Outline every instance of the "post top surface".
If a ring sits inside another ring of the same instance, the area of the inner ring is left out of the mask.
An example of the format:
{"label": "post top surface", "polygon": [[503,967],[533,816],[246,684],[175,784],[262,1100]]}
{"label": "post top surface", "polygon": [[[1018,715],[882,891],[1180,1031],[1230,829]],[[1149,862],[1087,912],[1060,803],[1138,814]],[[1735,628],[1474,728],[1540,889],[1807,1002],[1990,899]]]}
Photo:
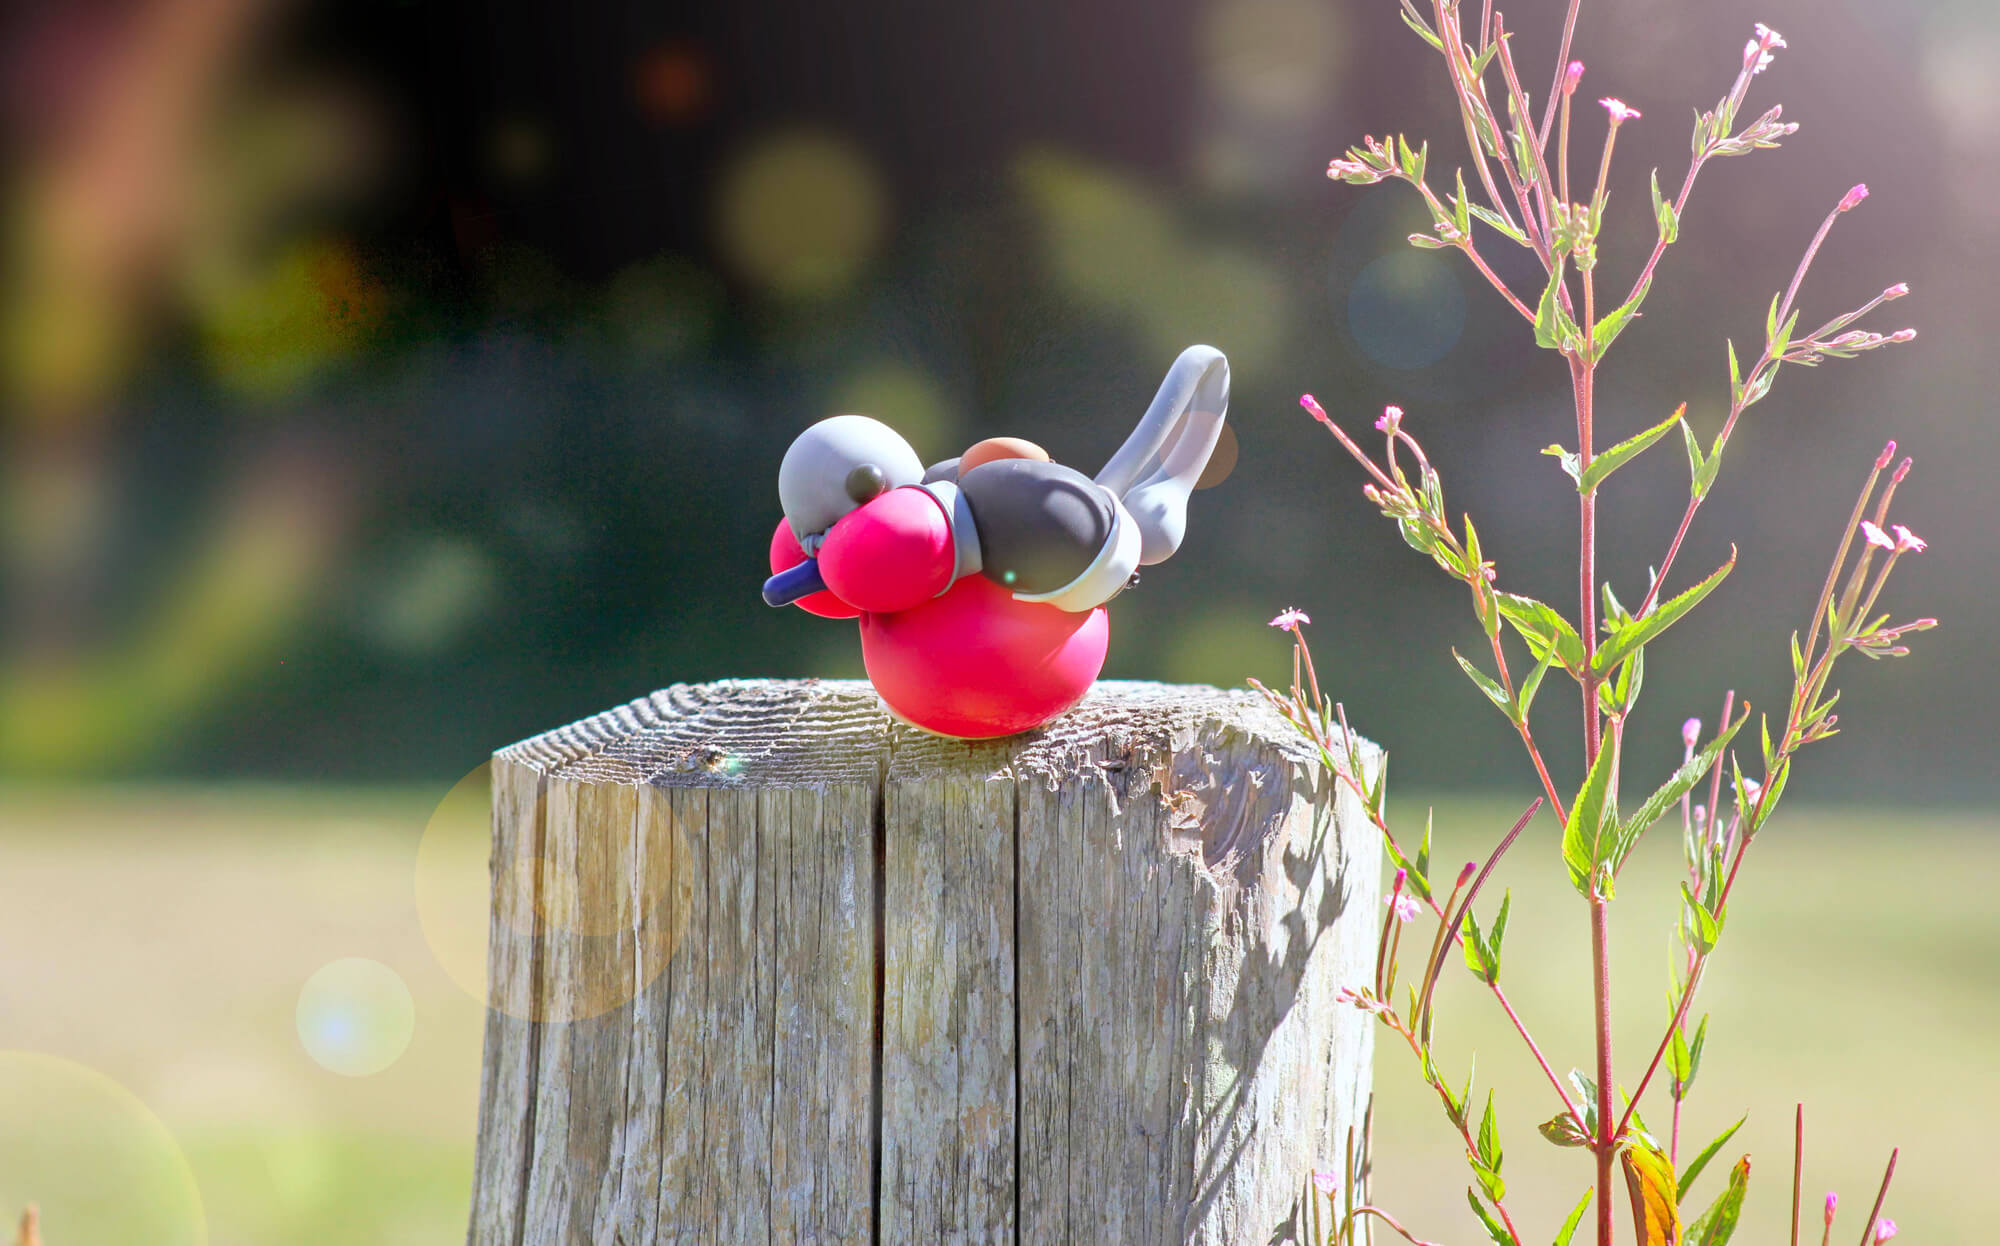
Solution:
{"label": "post top surface", "polygon": [[497,758],[553,777],[592,782],[702,787],[790,787],[845,782],[873,782],[890,769],[971,765],[1020,771],[1064,769],[1080,757],[1149,746],[1174,750],[1202,737],[1234,734],[1297,760],[1310,760],[1311,752],[1277,713],[1249,690],[1127,681],[1100,681],[1076,708],[1038,730],[990,741],[953,741],[911,728],[888,716],[869,683],[859,680],[729,680],[699,684],[676,684],[640,699],[499,750]]}

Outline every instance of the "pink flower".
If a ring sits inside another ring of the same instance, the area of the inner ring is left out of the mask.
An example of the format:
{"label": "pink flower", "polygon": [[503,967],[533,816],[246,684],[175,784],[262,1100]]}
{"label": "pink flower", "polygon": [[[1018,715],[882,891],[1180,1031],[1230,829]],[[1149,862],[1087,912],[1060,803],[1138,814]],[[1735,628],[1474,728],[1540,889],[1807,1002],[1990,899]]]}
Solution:
{"label": "pink flower", "polygon": [[1830,1191],[1825,1197],[1825,1224],[1830,1227],[1835,1215],[1838,1204],[1838,1194]]}
{"label": "pink flower", "polygon": [[1457,885],[1462,887],[1474,874],[1478,868],[1478,862],[1469,860],[1463,867],[1457,881]]}
{"label": "pink flower", "polygon": [[1579,84],[1584,72],[1584,64],[1579,60],[1570,62],[1566,69],[1563,88],[1565,95],[1572,95]]}
{"label": "pink flower", "polygon": [[1927,542],[1901,524],[1891,526],[1896,538],[1895,548],[1897,553],[1914,552],[1923,552],[1927,547]]}
{"label": "pink flower", "polygon": [[1398,893],[1392,896],[1387,903],[1398,920],[1406,923],[1414,920],[1422,910],[1417,898],[1407,894]]}
{"label": "pink flower", "polygon": [[1869,544],[1892,551],[1896,550],[1896,541],[1887,534],[1877,525],[1871,521],[1863,520],[1860,524],[1860,529]]}
{"label": "pink flower", "polygon": [[1300,625],[1310,623],[1310,619],[1305,612],[1294,608],[1286,608],[1270,621],[1270,626],[1296,634]]}
{"label": "pink flower", "polygon": [[1338,1174],[1324,1170],[1317,1170],[1312,1173],[1312,1182],[1315,1188],[1321,1195],[1331,1198],[1335,1195],[1339,1187]]}
{"label": "pink flower", "polygon": [[1893,460],[1897,443],[1891,439],[1886,442],[1884,449],[1878,457],[1875,466],[1878,471],[1886,468]]}
{"label": "pink flower", "polygon": [[1330,425],[1330,418],[1313,396],[1309,394],[1303,394],[1300,399],[1300,405],[1317,420]]}
{"label": "pink flower", "polygon": [[1851,210],[1868,197],[1869,191],[1865,184],[1857,184],[1847,192],[1839,203],[1836,210],[1843,213]]}
{"label": "pink flower", "polygon": [[1681,732],[1684,745],[1691,750],[1699,739],[1701,728],[1701,722],[1699,718],[1691,717],[1684,721]]}
{"label": "pink flower", "polygon": [[1393,434],[1397,429],[1404,414],[1403,410],[1398,406],[1390,405],[1385,407],[1383,414],[1375,422],[1374,427],[1378,430]]}
{"label": "pink flower", "polygon": [[1785,40],[1776,32],[1762,23],[1755,23],[1753,39],[1746,43],[1743,55],[1744,66],[1754,75],[1769,67],[1774,58],[1772,50],[1787,47]]}
{"label": "pink flower", "polygon": [[1642,116],[1640,111],[1615,98],[1605,97],[1598,102],[1607,109],[1613,126]]}
{"label": "pink flower", "polygon": [[1878,1244],[1890,1240],[1898,1234],[1898,1228],[1894,1221],[1886,1217],[1882,1217],[1876,1222],[1874,1240]]}

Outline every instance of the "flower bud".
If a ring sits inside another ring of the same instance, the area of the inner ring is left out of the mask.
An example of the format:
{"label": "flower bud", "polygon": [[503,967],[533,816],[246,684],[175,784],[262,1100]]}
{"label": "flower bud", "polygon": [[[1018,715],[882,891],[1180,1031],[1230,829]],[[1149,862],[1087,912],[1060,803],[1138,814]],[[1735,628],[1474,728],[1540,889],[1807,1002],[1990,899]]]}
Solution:
{"label": "flower bud", "polygon": [[1886,469],[1893,460],[1897,444],[1894,439],[1889,439],[1874,465],[1877,471]]}
{"label": "flower bud", "polygon": [[1909,292],[1909,287],[1907,283],[1899,283],[1890,287],[1884,291],[1882,297],[1885,302],[1906,296]]}
{"label": "flower bud", "polygon": [[1836,1192],[1830,1192],[1826,1195],[1824,1215],[1826,1227],[1830,1227],[1834,1219],[1838,1203],[1838,1196]]}
{"label": "flower bud", "polygon": [[1563,88],[1565,95],[1572,95],[1577,88],[1584,73],[1584,64],[1579,60],[1570,62],[1566,69]]}
{"label": "flower bud", "polygon": [[1692,749],[1698,741],[1701,729],[1701,722],[1699,718],[1691,717],[1684,721],[1681,731],[1683,742],[1687,748]]}
{"label": "flower bud", "polygon": [[1857,184],[1850,189],[1837,206],[1837,211],[1843,213],[1850,211],[1868,197],[1869,191],[1865,184]]}
{"label": "flower bud", "polygon": [[1874,1235],[1874,1241],[1878,1244],[1888,1241],[1896,1236],[1898,1232],[1898,1228],[1894,1221],[1886,1217],[1882,1217],[1876,1223]]}
{"label": "flower bud", "polygon": [[1456,885],[1461,887],[1471,879],[1478,869],[1478,862],[1469,860],[1462,869],[1457,879]]}
{"label": "flower bud", "polygon": [[1398,868],[1394,875],[1392,885],[1392,892],[1400,892],[1407,882],[1408,872],[1405,868]]}
{"label": "flower bud", "polygon": [[1300,400],[1300,405],[1305,409],[1316,419],[1322,422],[1327,422],[1329,418],[1324,410],[1311,394],[1302,394]]}
{"label": "flower bud", "polygon": [[1892,482],[1899,484],[1906,478],[1911,468],[1913,460],[1909,457],[1905,457],[1897,467],[1892,477]]}
{"label": "flower bud", "polygon": [[1906,328],[1889,335],[1888,341],[1902,343],[1914,340],[1917,335],[1915,328]]}

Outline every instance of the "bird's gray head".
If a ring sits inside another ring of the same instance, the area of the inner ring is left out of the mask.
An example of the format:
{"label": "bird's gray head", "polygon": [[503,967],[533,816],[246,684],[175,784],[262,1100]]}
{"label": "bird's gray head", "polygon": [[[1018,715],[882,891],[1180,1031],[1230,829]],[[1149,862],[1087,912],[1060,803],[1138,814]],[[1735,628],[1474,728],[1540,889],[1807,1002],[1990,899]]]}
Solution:
{"label": "bird's gray head", "polygon": [[879,421],[863,415],[841,415],[825,419],[807,428],[789,445],[779,468],[779,491],[785,517],[802,548],[814,555],[825,531],[852,510],[888,489],[921,483],[925,469],[913,448],[895,431]]}

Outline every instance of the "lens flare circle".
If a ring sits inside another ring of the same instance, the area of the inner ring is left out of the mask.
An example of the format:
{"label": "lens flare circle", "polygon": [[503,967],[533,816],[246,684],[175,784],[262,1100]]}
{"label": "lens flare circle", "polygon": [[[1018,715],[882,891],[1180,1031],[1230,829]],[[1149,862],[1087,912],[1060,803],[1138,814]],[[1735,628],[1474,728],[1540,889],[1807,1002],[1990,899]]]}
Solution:
{"label": "lens flare circle", "polygon": [[1355,279],[1347,298],[1348,329],[1355,344],[1369,359],[1385,367],[1405,371],[1427,367],[1438,362],[1460,341],[1465,325],[1467,309],[1463,287],[1454,271],[1436,256],[1415,250],[1393,251],[1370,262]]}
{"label": "lens flare circle", "polygon": [[145,1242],[150,1246],[205,1246],[209,1238],[204,1202],[185,1154],[161,1120],[134,1094],[110,1078],[77,1062],[41,1052],[0,1050],[0,1214],[11,1220],[30,1202],[39,1205],[41,1223],[51,1242]]}
{"label": "lens flare circle", "polygon": [[413,880],[415,902],[421,930],[436,961],[456,986],[481,1003],[487,999],[487,945],[490,914],[490,882],[489,877],[491,765],[487,762],[472,770],[449,790],[430,815],[417,848]]}
{"label": "lens flare circle", "polygon": [[327,964],[313,974],[300,990],[295,1019],[301,1043],[310,1057],[328,1071],[351,1077],[369,1076],[386,1070],[402,1056],[414,1035],[415,1001],[400,975],[383,963],[363,958],[344,958]]}

